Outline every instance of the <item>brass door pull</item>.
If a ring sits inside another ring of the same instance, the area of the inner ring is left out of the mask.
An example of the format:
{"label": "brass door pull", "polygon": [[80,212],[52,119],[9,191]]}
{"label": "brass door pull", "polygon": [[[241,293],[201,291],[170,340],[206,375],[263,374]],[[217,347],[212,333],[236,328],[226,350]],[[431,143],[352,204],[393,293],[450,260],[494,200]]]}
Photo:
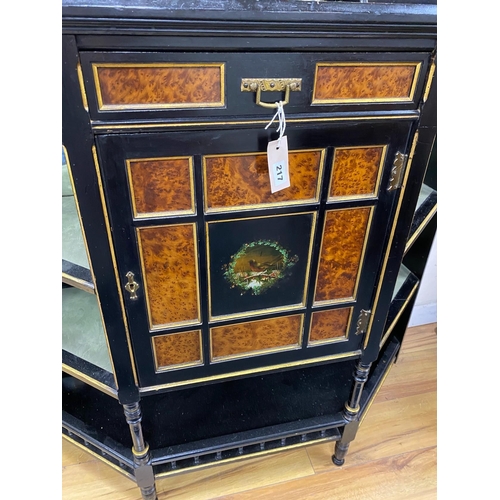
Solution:
{"label": "brass door pull", "polygon": [[140,286],[134,279],[134,275],[133,273],[129,271],[126,275],[128,281],[125,286],[125,288],[130,294],[130,300],[134,300],[138,298],[136,293]]}
{"label": "brass door pull", "polygon": [[264,79],[244,78],[241,82],[241,91],[252,92],[256,92],[256,104],[266,108],[276,108],[278,107],[277,103],[269,103],[261,101],[261,95],[262,91],[285,91],[285,98],[281,101],[283,106],[289,103],[290,93],[292,91],[300,91],[301,87],[302,79],[298,78],[286,78]]}

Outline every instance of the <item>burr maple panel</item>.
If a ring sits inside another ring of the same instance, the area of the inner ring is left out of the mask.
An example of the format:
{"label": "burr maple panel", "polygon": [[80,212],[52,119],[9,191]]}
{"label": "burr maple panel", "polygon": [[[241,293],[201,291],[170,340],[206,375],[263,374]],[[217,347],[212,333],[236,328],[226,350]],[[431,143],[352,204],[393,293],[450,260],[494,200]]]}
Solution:
{"label": "burr maple panel", "polygon": [[128,160],[127,165],[134,217],[139,217],[169,215],[188,213],[194,213],[194,202],[192,160],[191,156],[181,158],[160,158]]}
{"label": "burr maple panel", "polygon": [[204,156],[205,194],[206,211],[217,211],[225,209],[243,207],[254,207],[264,205],[279,205],[309,203],[318,201],[323,158],[323,150],[312,150],[308,151],[289,151],[290,188],[271,194],[267,157],[265,153],[255,153],[235,155]]}
{"label": "burr maple panel", "polygon": [[315,312],[312,315],[311,327],[309,335],[309,340],[308,344],[325,343],[341,339],[347,337],[347,329],[352,308],[340,308],[342,309],[337,309]]}
{"label": "burr maple panel", "polygon": [[158,336],[153,337],[154,350],[157,369],[182,366],[190,366],[202,363],[201,331],[199,330],[185,332]]}
{"label": "burr maple panel", "polygon": [[152,109],[166,107],[207,107],[222,106],[224,102],[224,65],[220,63],[168,63],[144,64],[108,63],[108,64],[93,64],[98,99],[99,109]]}
{"label": "burr maple panel", "polygon": [[385,150],[384,146],[375,146],[373,147],[337,148],[335,151],[330,189],[330,198],[348,197],[351,198],[371,196],[376,195],[378,180],[384,157]]}
{"label": "burr maple panel", "polygon": [[418,76],[419,63],[383,63],[375,64],[371,63],[359,64],[331,63],[317,63],[313,99],[313,104],[360,101],[366,102],[411,100],[415,82]]}
{"label": "burr maple panel", "polygon": [[232,357],[260,353],[264,351],[286,350],[300,347],[302,329],[303,315],[298,315],[280,317],[262,320],[252,321],[214,328],[211,328],[212,359]]}
{"label": "burr maple panel", "polygon": [[198,277],[196,235],[195,224],[172,225],[141,228],[137,229],[143,268],[144,284],[147,295],[148,310],[151,328],[156,328],[186,323],[199,323],[200,313],[198,291]]}
{"label": "burr maple panel", "polygon": [[359,208],[330,210],[326,211],[326,215],[315,294],[315,302],[346,300],[354,298],[366,237],[371,208]]}

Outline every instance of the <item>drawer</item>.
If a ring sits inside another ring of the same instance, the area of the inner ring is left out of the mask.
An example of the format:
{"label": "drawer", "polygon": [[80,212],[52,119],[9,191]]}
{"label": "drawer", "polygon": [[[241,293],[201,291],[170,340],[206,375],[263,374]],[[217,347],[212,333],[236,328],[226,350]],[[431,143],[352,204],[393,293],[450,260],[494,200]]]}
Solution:
{"label": "drawer", "polygon": [[[422,92],[430,54],[414,53],[291,53],[153,53],[81,52],[81,59],[84,91],[92,119],[101,121],[226,117],[257,117],[268,120],[272,115],[272,110],[256,101],[271,105],[280,100],[284,101],[289,88],[289,101],[285,109],[286,113],[323,113],[332,111],[416,109]],[[258,97],[256,89],[262,89]]]}

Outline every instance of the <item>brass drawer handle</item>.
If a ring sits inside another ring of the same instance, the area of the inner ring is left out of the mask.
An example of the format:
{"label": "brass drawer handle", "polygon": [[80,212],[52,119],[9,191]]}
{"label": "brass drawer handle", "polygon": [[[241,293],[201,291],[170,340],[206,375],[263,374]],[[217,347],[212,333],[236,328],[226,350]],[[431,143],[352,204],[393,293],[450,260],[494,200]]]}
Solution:
{"label": "brass drawer handle", "polygon": [[262,91],[285,91],[285,98],[281,101],[283,106],[289,103],[290,91],[300,91],[301,87],[302,79],[285,78],[267,79],[260,79],[246,78],[241,80],[241,91],[256,92],[256,104],[266,108],[276,108],[278,107],[277,103],[269,103],[261,101],[261,95]]}
{"label": "brass drawer handle", "polygon": [[[266,108],[277,108],[279,104],[275,103],[270,103],[262,102],[261,99],[261,89],[260,85],[257,89],[256,98],[256,104]],[[282,102],[281,100],[283,106],[287,104],[288,104],[289,100],[290,89],[290,85],[286,86],[285,94],[285,98]]]}

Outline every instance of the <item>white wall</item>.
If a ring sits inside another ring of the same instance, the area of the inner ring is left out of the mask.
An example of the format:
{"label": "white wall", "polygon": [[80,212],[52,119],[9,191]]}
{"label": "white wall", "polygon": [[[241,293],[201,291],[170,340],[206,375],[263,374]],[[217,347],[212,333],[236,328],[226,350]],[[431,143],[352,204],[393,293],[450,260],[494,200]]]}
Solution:
{"label": "white wall", "polygon": [[424,273],[413,311],[409,321],[409,326],[415,326],[437,322],[437,232],[436,232]]}

